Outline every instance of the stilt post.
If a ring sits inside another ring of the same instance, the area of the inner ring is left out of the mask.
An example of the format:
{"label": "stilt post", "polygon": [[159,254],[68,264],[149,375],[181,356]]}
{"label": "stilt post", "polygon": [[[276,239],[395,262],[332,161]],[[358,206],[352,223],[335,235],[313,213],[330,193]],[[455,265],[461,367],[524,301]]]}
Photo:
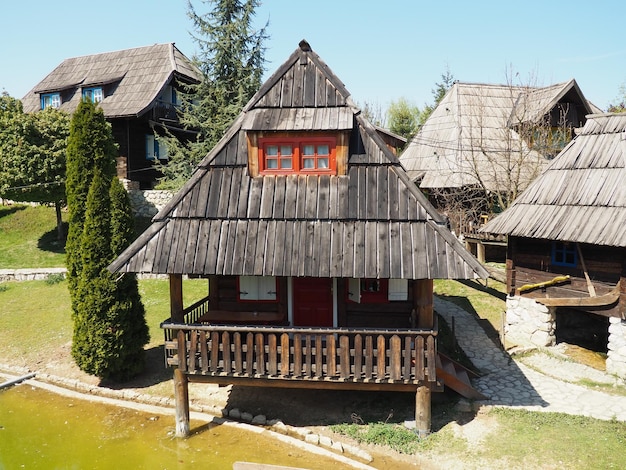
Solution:
{"label": "stilt post", "polygon": [[415,413],[416,419],[416,429],[420,437],[429,435],[431,431],[431,391],[429,387],[424,385],[418,387],[416,394],[416,409]]}
{"label": "stilt post", "polygon": [[177,367],[174,372],[175,401],[176,437],[188,437],[190,433],[190,415],[189,408],[188,385],[188,379],[186,374]]}

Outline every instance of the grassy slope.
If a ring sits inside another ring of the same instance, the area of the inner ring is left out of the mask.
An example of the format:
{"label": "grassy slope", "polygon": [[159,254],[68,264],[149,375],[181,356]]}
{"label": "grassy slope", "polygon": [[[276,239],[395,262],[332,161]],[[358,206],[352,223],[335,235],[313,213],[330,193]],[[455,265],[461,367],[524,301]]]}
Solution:
{"label": "grassy slope", "polygon": [[65,263],[64,245],[56,239],[56,218],[54,208],[41,206],[35,207],[16,205],[12,206],[0,206],[0,269],[55,267],[63,267]]}

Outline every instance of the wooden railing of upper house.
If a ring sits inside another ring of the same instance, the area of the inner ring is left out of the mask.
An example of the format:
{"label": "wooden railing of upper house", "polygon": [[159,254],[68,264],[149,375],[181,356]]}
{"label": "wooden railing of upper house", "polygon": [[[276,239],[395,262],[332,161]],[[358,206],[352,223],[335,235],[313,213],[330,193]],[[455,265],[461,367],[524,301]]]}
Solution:
{"label": "wooden railing of upper house", "polygon": [[418,386],[427,386],[434,391],[442,391],[443,385],[436,375],[436,330],[390,330],[327,328],[290,328],[270,326],[196,325],[164,323],[161,327],[172,332],[168,336],[176,338],[165,342],[166,360],[168,365],[177,367],[193,382],[304,388],[387,390],[394,391],[415,391]]}

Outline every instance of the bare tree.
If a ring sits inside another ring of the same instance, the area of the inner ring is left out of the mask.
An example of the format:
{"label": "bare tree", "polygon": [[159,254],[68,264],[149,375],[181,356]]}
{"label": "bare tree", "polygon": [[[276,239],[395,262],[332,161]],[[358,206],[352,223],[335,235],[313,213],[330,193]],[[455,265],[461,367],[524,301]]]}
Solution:
{"label": "bare tree", "polygon": [[482,217],[488,217],[507,208],[544,168],[548,161],[556,155],[573,137],[573,125],[568,119],[570,109],[567,103],[559,104],[543,115],[546,89],[531,85],[514,85],[509,79],[507,85],[498,87],[480,86],[463,88],[464,110],[457,148],[449,149],[448,157],[437,157],[442,181],[428,190],[431,198],[442,212],[449,217],[453,229],[458,233],[472,232],[483,222]]}

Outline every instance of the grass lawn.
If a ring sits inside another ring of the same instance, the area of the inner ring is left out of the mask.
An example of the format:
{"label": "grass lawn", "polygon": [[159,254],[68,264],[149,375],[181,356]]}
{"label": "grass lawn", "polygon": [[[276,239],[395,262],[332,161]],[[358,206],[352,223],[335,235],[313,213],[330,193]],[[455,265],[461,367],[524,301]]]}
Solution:
{"label": "grass lawn", "polygon": [[[65,259],[64,242],[57,241],[55,207],[37,206],[13,205],[11,206],[0,206],[0,269],[65,267]],[[66,212],[62,216],[67,217]]]}
{"label": "grass lawn", "polygon": [[[1,362],[16,366],[23,366],[36,364],[54,357],[54,352],[70,344],[72,339],[72,324],[68,289],[65,281],[49,285],[46,281],[29,281],[27,282],[12,282],[0,284],[0,303],[3,307],[0,313],[0,351],[4,352]],[[159,324],[169,316],[169,285],[167,280],[139,280],[140,293],[146,310],[146,320],[149,327],[151,340],[147,348],[163,344],[163,333]],[[205,296],[208,291],[208,280],[185,280],[183,284],[184,305],[188,305]]]}

